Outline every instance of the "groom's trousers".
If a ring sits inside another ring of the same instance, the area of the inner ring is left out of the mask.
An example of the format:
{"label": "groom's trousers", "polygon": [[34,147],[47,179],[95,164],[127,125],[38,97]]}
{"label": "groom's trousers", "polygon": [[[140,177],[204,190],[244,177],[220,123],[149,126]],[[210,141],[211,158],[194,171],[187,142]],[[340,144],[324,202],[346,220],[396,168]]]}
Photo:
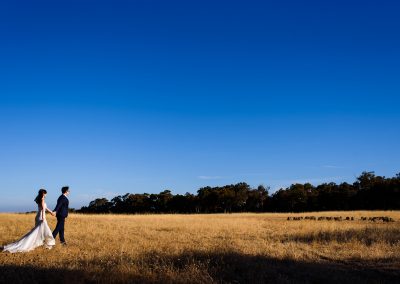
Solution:
{"label": "groom's trousers", "polygon": [[52,234],[55,239],[58,233],[60,234],[60,240],[62,243],[65,242],[64,235],[64,230],[65,218],[61,217],[57,217],[57,224]]}

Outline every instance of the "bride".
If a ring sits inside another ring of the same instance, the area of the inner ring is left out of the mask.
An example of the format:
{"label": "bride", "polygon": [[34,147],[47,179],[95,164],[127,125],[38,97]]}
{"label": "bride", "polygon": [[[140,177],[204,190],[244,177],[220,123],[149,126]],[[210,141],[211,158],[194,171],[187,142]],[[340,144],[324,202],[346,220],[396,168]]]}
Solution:
{"label": "bride", "polygon": [[3,251],[12,253],[19,252],[25,252],[30,251],[40,246],[44,245],[45,248],[50,249],[55,245],[55,240],[52,235],[52,233],[47,223],[45,212],[48,211],[53,217],[55,213],[47,208],[45,201],[45,199],[47,192],[45,189],[40,189],[37,196],[34,201],[38,204],[38,211],[35,220],[35,227],[28,233],[19,240],[13,243],[4,246]]}

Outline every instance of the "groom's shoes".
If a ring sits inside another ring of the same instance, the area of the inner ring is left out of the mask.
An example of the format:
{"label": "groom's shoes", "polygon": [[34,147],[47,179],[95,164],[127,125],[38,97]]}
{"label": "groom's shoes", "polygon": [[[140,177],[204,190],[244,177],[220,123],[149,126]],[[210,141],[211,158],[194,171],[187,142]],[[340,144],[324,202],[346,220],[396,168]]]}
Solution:
{"label": "groom's shoes", "polygon": [[65,242],[61,242],[61,245],[66,246],[67,246],[67,243]]}

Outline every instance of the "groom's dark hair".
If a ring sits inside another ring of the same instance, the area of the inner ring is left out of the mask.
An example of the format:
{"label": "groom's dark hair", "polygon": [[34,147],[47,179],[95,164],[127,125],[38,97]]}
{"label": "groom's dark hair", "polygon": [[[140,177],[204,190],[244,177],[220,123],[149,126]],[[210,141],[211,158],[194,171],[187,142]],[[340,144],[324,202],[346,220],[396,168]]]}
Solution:
{"label": "groom's dark hair", "polygon": [[69,187],[68,186],[64,186],[64,188],[63,186],[61,190],[63,194],[67,192],[69,189]]}

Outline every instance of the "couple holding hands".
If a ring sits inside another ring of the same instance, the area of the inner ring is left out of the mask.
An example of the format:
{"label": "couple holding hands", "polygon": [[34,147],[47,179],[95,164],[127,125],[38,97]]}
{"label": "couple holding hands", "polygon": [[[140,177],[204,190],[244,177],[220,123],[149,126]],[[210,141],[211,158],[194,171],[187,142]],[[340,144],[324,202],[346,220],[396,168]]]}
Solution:
{"label": "couple holding hands", "polygon": [[[38,204],[38,211],[35,218],[35,227],[28,233],[19,240],[3,247],[3,251],[12,253],[19,252],[25,252],[30,251],[42,245],[46,248],[51,249],[55,244],[55,238],[59,233],[61,244],[66,245],[64,237],[64,230],[65,220],[68,215],[68,209],[69,203],[68,196],[70,192],[68,186],[66,186],[61,189],[62,194],[58,199],[54,212],[48,209],[45,199],[47,192],[45,189],[40,189],[37,196],[34,201]],[[46,221],[46,211],[52,215],[57,217],[57,225],[52,233]]]}

